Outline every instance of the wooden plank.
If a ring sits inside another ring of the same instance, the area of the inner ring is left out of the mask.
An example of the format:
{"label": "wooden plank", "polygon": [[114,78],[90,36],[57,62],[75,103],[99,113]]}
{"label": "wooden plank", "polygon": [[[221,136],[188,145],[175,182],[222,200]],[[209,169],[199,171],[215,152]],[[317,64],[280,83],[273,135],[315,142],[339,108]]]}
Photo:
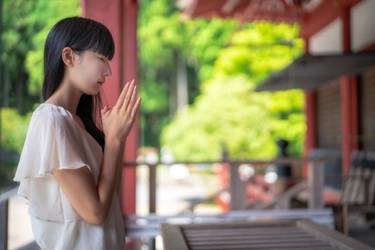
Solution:
{"label": "wooden plank", "polygon": [[[260,228],[239,228],[235,229],[231,228],[224,229],[219,227],[216,224],[216,228],[204,229],[196,230],[198,229],[185,229],[184,234],[187,238],[191,237],[195,237],[197,238],[210,236],[211,237],[218,237],[227,236],[240,238],[244,236],[251,238],[260,238],[264,239],[276,237],[280,238],[289,237],[293,234],[292,237],[300,237],[305,234],[305,233],[294,227],[272,228],[268,227],[259,229]],[[264,235],[266,230],[268,234]]]}
{"label": "wooden plank", "polygon": [[344,187],[342,195],[341,202],[343,204],[349,204],[350,202],[350,197],[353,186],[354,180],[354,174],[355,168],[353,167],[348,170],[348,174],[344,182]]}
{"label": "wooden plank", "polygon": [[242,233],[242,232],[237,235],[218,235],[214,234],[202,236],[198,234],[194,235],[190,235],[188,236],[184,231],[184,236],[188,241],[192,240],[195,242],[206,242],[207,240],[208,239],[212,241],[228,240],[229,241],[247,241],[252,240],[267,241],[272,240],[270,241],[297,240],[310,240],[316,237],[309,235],[308,235],[304,232],[292,233],[286,233],[283,235],[264,235],[264,231],[262,235],[249,235]]}
{"label": "wooden plank", "polygon": [[358,193],[356,201],[358,205],[359,204],[364,205],[368,203],[368,194],[369,180],[371,176],[371,170],[368,168],[364,168],[362,172],[362,175],[360,179],[362,184]]}
{"label": "wooden plank", "polygon": [[308,232],[315,234],[319,238],[327,240],[331,242],[336,246],[337,246],[341,249],[350,250],[373,250],[375,249],[367,245],[352,238],[345,236],[345,235],[333,230],[330,230],[309,220],[300,220],[296,222],[297,227],[298,227]]}
{"label": "wooden plank", "polygon": [[[306,247],[313,247],[316,249],[320,249],[323,247],[332,247],[328,244],[323,242],[317,242],[317,241],[313,243],[302,243],[304,242],[296,243],[291,243],[283,245],[279,243],[271,243],[255,244],[251,243],[251,248],[254,249],[285,249],[296,248],[303,249]],[[215,245],[203,246],[194,246],[190,247],[190,250],[233,250],[244,249],[248,250],[249,248],[249,244],[243,245],[240,244],[242,243],[238,243],[238,245],[228,244]],[[175,250],[177,249],[176,247]]]}
{"label": "wooden plank", "polygon": [[373,169],[369,180],[368,191],[368,205],[374,205],[375,195],[375,169]]}
{"label": "wooden plank", "polygon": [[359,194],[361,189],[363,189],[363,185],[362,174],[363,172],[361,167],[356,167],[354,171],[354,176],[352,189],[350,193],[349,204],[359,204],[357,200],[357,198]]}
{"label": "wooden plank", "polygon": [[[301,249],[308,250],[317,249],[336,250],[341,249],[352,250],[356,249],[367,250],[374,249],[354,239],[348,237],[338,232],[328,229],[309,220],[277,220],[279,221],[253,222],[246,222],[204,223],[200,225],[174,225],[168,229],[176,232],[178,228],[179,239],[185,242],[187,249],[193,250],[217,250],[228,249],[235,250],[244,249],[249,249],[249,245],[253,249]],[[251,235],[251,232],[247,237],[242,232],[249,232],[253,230],[264,235],[260,237],[258,234]],[[165,248],[166,250],[175,249],[186,249],[174,244],[172,248]],[[274,232],[285,233],[280,237]],[[228,234],[227,235],[217,234],[219,232]],[[294,232],[300,230],[298,235]]]}
{"label": "wooden plank", "polygon": [[[188,240],[189,244],[189,247],[196,247],[207,246],[218,245],[216,246],[225,245],[229,245],[234,246],[238,245],[243,246],[243,245],[252,246],[258,245],[259,246],[269,245],[288,246],[297,246],[295,245],[304,246],[313,246],[316,242],[317,244],[317,239],[313,237],[309,238],[291,239],[285,238],[287,239],[274,240],[276,239],[272,240],[265,241],[262,239],[244,239],[240,241],[235,239],[231,239],[214,240],[209,238],[205,241],[202,241]],[[332,246],[327,243],[319,243],[319,245],[330,246]]]}
{"label": "wooden plank", "polygon": [[215,218],[213,219],[229,218],[233,219],[238,218],[242,219],[247,217],[249,219],[253,218],[255,219],[260,217],[269,218],[279,217],[279,218],[291,216],[300,216],[304,217],[315,216],[333,216],[333,210],[329,208],[325,208],[323,209],[301,209],[279,210],[241,210],[218,214],[205,215],[195,214],[179,214],[172,216],[160,216],[155,213],[151,213],[146,216],[140,216],[132,214],[125,217],[125,221],[130,221],[143,220],[141,219],[147,220],[144,222],[157,221],[163,221],[174,218],[187,219],[202,218],[203,221],[206,218]]}
{"label": "wooden plank", "polygon": [[162,232],[162,236],[164,248],[166,250],[189,250],[189,249],[186,243],[182,232],[180,227],[176,225],[163,224],[162,226],[161,224]]}
{"label": "wooden plank", "polygon": [[[262,221],[261,223],[272,220],[282,221],[286,219],[298,219],[305,218],[310,219],[329,228],[333,229],[334,227],[333,210],[328,208],[326,209],[313,209],[309,210],[305,209],[279,210],[253,210],[233,211],[228,213],[212,215],[183,214],[172,216],[159,216],[155,214],[151,214],[148,216],[142,216],[130,215],[125,217],[125,224],[127,235],[130,237],[155,237],[160,234],[160,225],[164,223],[175,224],[189,224],[196,225],[203,228],[206,223],[236,222],[235,227],[239,226],[238,222],[249,222]],[[285,227],[285,223],[281,225]]]}

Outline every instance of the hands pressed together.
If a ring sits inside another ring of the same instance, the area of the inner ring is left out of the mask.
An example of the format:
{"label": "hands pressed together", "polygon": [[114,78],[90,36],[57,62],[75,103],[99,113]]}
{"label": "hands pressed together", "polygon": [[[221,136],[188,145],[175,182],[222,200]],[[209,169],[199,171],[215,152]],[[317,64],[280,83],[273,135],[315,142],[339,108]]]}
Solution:
{"label": "hands pressed together", "polygon": [[122,142],[126,139],[134,123],[136,115],[140,105],[141,99],[138,97],[137,99],[137,88],[133,80],[132,82],[126,83],[114,107],[110,109],[107,104],[101,111],[102,116],[103,130],[106,140],[119,140]]}

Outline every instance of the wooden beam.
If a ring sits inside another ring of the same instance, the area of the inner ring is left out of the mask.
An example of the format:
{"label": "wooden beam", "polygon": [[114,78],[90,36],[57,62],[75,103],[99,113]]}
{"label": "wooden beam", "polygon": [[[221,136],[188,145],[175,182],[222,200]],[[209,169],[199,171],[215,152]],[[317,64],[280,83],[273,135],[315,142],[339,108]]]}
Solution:
{"label": "wooden beam", "polygon": [[241,0],[227,0],[223,6],[221,8],[221,12],[225,14],[228,14],[232,12],[236,7]]}
{"label": "wooden beam", "polygon": [[342,6],[341,9],[340,15],[343,23],[343,52],[346,53],[350,53],[351,51],[351,26],[350,7],[346,6]]}
{"label": "wooden beam", "polygon": [[312,36],[337,18],[341,16],[341,9],[344,8],[349,8],[349,9],[363,0],[340,0],[336,1],[330,0],[324,0],[321,4],[316,7],[311,13],[305,12],[303,19],[302,24],[301,36],[307,38]]}

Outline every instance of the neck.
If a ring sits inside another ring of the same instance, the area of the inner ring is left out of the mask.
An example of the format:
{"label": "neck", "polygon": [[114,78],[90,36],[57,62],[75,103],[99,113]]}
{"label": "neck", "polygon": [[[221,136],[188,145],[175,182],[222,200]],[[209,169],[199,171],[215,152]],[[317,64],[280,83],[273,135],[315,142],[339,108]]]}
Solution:
{"label": "neck", "polygon": [[62,107],[70,112],[71,114],[76,115],[78,104],[80,99],[83,93],[79,93],[75,90],[67,89],[66,84],[61,84],[57,90],[46,100],[46,103],[51,103]]}

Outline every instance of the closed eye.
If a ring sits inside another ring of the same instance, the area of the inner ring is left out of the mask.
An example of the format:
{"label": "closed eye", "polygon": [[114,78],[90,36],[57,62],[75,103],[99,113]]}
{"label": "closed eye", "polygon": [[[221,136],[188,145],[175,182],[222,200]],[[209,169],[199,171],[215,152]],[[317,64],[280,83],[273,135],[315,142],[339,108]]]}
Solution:
{"label": "closed eye", "polygon": [[98,57],[100,60],[104,62],[104,59],[99,57]]}

